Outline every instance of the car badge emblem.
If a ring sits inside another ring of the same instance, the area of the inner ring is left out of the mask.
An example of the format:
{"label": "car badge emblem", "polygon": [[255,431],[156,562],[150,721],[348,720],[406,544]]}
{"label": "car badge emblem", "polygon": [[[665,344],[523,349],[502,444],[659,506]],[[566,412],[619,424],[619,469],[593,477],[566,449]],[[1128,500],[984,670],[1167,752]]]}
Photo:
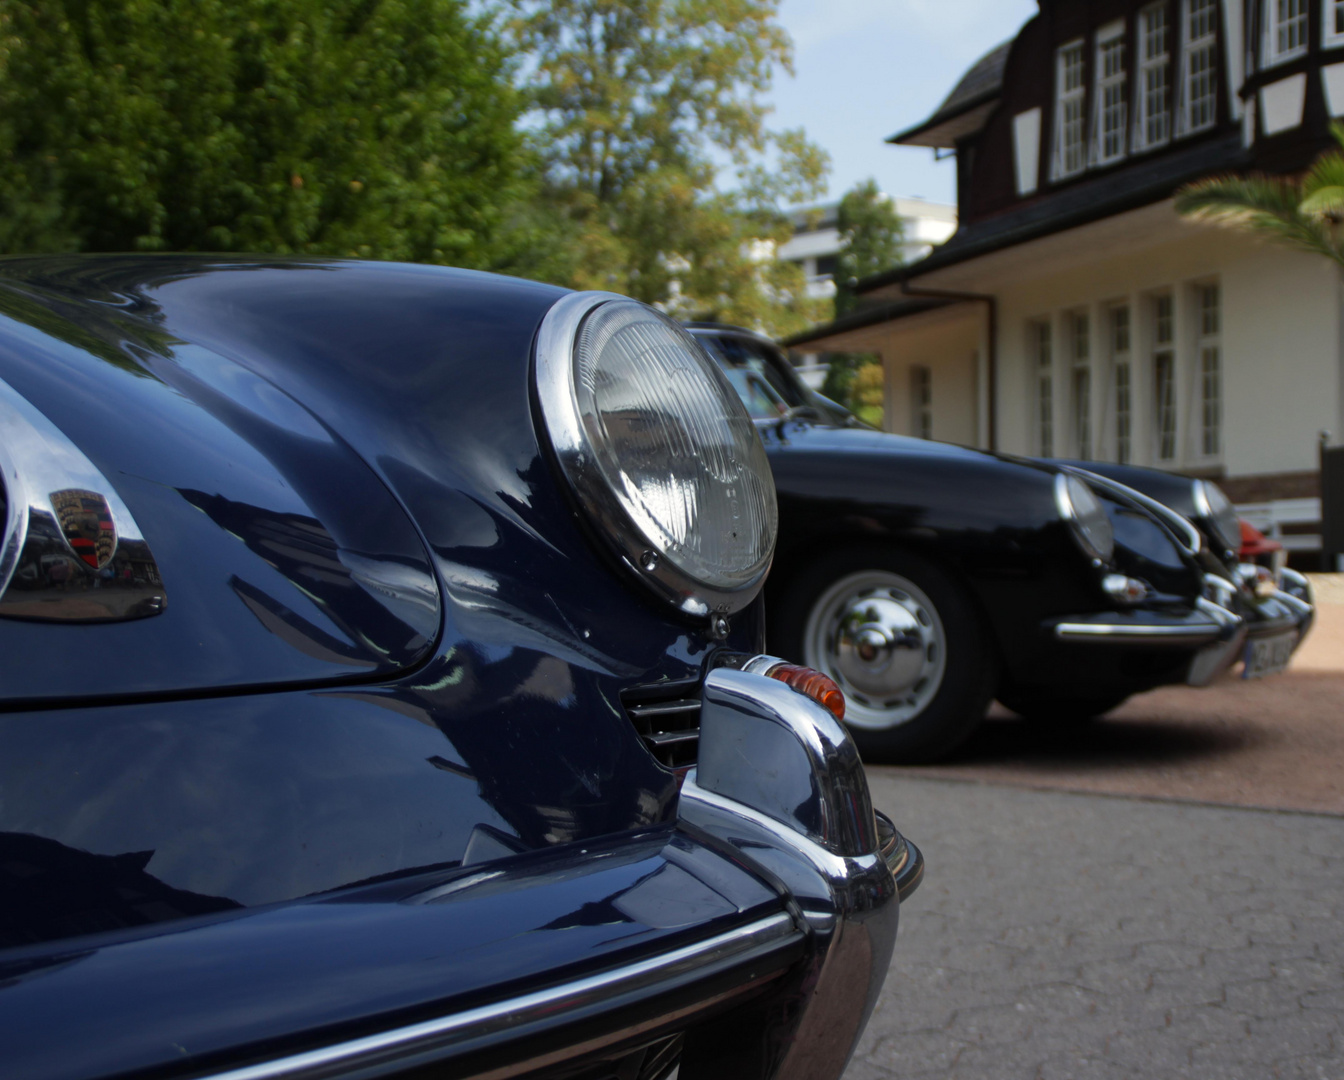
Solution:
{"label": "car badge emblem", "polygon": [[105,497],[90,490],[68,489],[51,493],[50,498],[66,542],[80,559],[95,570],[101,570],[111,561],[117,547],[117,536],[110,507]]}

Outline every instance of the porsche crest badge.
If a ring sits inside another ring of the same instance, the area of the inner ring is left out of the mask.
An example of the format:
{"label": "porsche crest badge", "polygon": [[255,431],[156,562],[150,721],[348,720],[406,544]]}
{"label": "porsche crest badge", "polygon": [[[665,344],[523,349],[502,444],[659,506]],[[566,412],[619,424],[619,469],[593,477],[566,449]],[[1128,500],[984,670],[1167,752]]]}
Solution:
{"label": "porsche crest badge", "polygon": [[95,491],[68,489],[52,493],[50,498],[65,540],[80,559],[94,570],[103,569],[112,559],[117,547],[117,537],[110,507],[106,499]]}

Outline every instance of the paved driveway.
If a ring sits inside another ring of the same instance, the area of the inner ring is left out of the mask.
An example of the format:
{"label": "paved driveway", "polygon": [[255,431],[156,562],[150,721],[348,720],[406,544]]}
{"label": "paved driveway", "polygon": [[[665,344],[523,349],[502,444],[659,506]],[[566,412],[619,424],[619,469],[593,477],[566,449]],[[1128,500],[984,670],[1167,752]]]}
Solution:
{"label": "paved driveway", "polygon": [[1344,605],[1322,608],[1322,620],[1287,675],[1249,685],[1230,680],[1206,691],[1170,689],[1138,697],[1106,721],[1061,735],[1043,735],[1001,714],[957,759],[933,769],[869,769],[875,803],[926,851],[926,881],[903,911],[895,961],[881,1000],[846,1080],[903,1077],[1051,1080],[1055,1078],[1301,1078],[1344,1080]]}
{"label": "paved driveway", "polygon": [[1175,804],[1115,797],[1037,791],[967,782],[912,779],[886,770],[871,771],[875,800],[927,853],[926,881],[902,911],[896,958],[882,998],[846,1077],[851,1080],[893,1077],[1030,1078],[1344,1078],[1344,818]]}

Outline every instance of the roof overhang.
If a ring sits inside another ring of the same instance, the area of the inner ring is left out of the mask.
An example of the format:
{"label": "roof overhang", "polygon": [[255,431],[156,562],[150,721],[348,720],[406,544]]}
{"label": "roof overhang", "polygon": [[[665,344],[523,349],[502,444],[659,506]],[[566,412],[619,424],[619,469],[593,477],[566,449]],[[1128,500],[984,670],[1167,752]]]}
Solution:
{"label": "roof overhang", "polygon": [[992,218],[959,227],[958,232],[920,261],[859,280],[855,290],[861,297],[876,299],[902,295],[901,282],[918,283],[926,287],[983,291],[987,286],[970,283],[983,277],[986,267],[1010,260],[1015,277],[1022,272],[1026,244],[1034,251],[1042,248],[1034,242],[1058,235],[1074,234],[1083,226],[1095,224],[1118,245],[1139,243],[1138,237],[1124,231],[1134,212],[1152,208],[1168,229],[1182,224],[1171,209],[1173,194],[1184,184],[1215,173],[1232,172],[1243,166],[1247,155],[1238,131],[1217,138],[1200,141],[1182,150],[1106,172]]}
{"label": "roof overhang", "polygon": [[965,304],[952,300],[921,298],[904,298],[890,302],[875,303],[834,322],[813,328],[784,341],[785,346],[798,352],[861,352],[878,351],[891,323],[900,322],[903,327],[929,326],[966,317],[970,310]]}
{"label": "roof overhang", "polygon": [[892,144],[929,147],[939,149],[955,149],[959,140],[976,133],[984,126],[999,100],[999,91],[995,90],[963,103],[957,111],[936,115],[916,126],[891,136],[886,141]]}

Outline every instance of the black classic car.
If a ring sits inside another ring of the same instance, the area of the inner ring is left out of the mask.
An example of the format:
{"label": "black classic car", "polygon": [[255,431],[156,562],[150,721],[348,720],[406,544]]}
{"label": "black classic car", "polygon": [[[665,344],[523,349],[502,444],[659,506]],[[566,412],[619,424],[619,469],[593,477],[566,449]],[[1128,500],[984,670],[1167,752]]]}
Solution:
{"label": "black classic car", "polygon": [[1216,577],[1189,543],[1190,525],[1138,492],[1063,466],[878,432],[804,385],[777,345],[749,331],[712,324],[690,324],[691,333],[718,359],[760,428],[779,496],[780,539],[766,593],[769,648],[832,676],[846,695],[846,722],[866,758],[921,762],[948,754],[979,725],[992,698],[1038,722],[1068,721],[1102,714],[1134,693],[1171,683],[1207,684],[1239,656],[1247,632],[1230,576]]}
{"label": "black classic car", "polygon": [[[1287,567],[1272,569],[1241,560],[1242,532],[1234,505],[1216,482],[1130,464],[1061,460],[1056,463],[1088,477],[1093,484],[1118,483],[1149,498],[1193,525],[1198,535],[1186,532],[1188,549],[1204,566],[1209,584],[1227,594],[1225,601],[1247,620],[1247,636],[1242,671],[1246,679],[1282,672],[1314,623],[1314,596],[1307,577]],[[1173,522],[1174,532],[1181,532],[1181,522]]]}
{"label": "black classic car", "polygon": [[441,268],[321,260],[114,256],[0,261],[0,458],[5,520],[0,568],[0,1075],[51,1080],[135,1076],[283,1080],[374,1076],[838,1078],[887,974],[901,897],[919,882],[923,859],[872,806],[856,749],[839,720],[844,700],[826,678],[762,654],[761,589],[776,539],[776,500],[757,431],[718,370],[676,324],[632,300]]}

